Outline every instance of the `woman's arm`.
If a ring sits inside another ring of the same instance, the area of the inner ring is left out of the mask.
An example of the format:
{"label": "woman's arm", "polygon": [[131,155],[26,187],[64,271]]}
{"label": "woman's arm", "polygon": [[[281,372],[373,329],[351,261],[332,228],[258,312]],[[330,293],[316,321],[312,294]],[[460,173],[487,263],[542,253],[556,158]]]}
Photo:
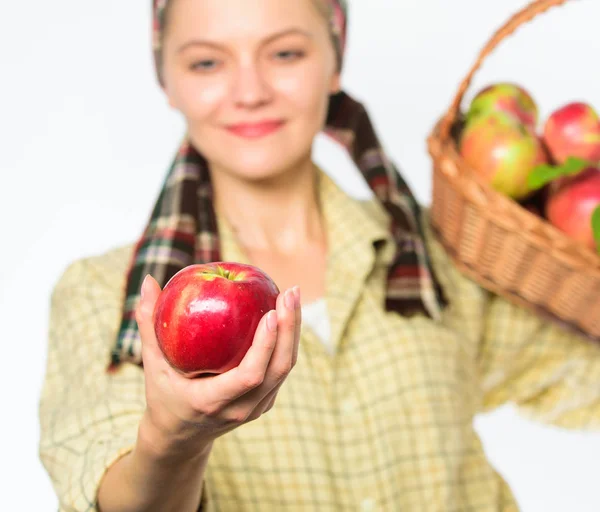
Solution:
{"label": "woman's arm", "polygon": [[193,454],[166,455],[172,450],[158,442],[159,436],[145,415],[141,422],[135,449],[116,462],[107,472],[101,484],[98,499],[100,512],[131,512],[152,511],[195,512],[199,510],[201,501],[204,476],[212,444],[197,448]]}
{"label": "woman's arm", "polygon": [[600,429],[600,345],[566,330],[545,319],[509,303],[499,297],[493,296],[487,311],[479,357],[484,393],[484,410],[489,410],[509,402],[515,403],[523,413],[535,420],[565,428],[582,429]]}
{"label": "woman's arm", "polygon": [[120,318],[121,284],[129,252],[117,251],[99,258],[80,260],[70,265],[58,280],[51,297],[46,368],[39,407],[40,429],[39,454],[59,501],[59,511],[72,512],[97,510],[96,498],[100,480],[110,467],[134,449],[141,420],[145,412],[144,376],[141,368],[126,364],[115,374],[107,375],[106,368]]}
{"label": "woman's arm", "polygon": [[423,209],[423,222],[430,252],[437,273],[452,306],[448,318],[453,326],[469,341],[464,346],[473,347],[472,353],[480,369],[482,393],[482,411],[489,411],[507,403],[515,403],[524,414],[535,420],[567,428],[586,429],[600,429],[600,343],[594,343],[500,297],[485,290],[459,271],[431,229],[429,210]]}
{"label": "woman's arm", "polygon": [[40,407],[41,434],[40,455],[58,495],[61,510],[77,511],[116,510],[168,510],[173,499],[174,510],[199,505],[210,446],[217,437],[258,418],[273,407],[278,391],[297,360],[301,317],[298,290],[290,290],[278,296],[276,310],[265,315],[258,327],[251,347],[239,366],[221,375],[197,379],[186,379],[170,367],[159,349],[153,329],[152,312],[161,287],[149,278],[150,287],[136,312],[142,340],[143,371],[134,365],[124,365],[113,375],[106,374],[106,364],[120,319],[121,290],[128,254],[119,254],[75,262],[62,276],[52,295],[47,366]]}

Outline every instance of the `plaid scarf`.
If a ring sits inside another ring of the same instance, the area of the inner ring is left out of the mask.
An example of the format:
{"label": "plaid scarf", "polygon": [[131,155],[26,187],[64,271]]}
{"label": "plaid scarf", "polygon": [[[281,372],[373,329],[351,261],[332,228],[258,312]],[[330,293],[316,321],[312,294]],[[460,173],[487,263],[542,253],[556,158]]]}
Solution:
{"label": "plaid scarf", "polygon": [[[173,161],[143,234],[135,246],[127,275],[121,323],[111,357],[110,370],[115,370],[123,361],[141,365],[141,342],[135,318],[135,310],[140,299],[140,287],[145,276],[150,273],[163,287],[176,272],[189,265],[220,260],[219,240],[208,164],[186,138]],[[435,279],[425,245],[419,205],[394,165],[386,157],[364,106],[342,91],[331,98],[324,132],[345,147],[377,198],[392,217],[391,231],[396,243],[396,254],[389,269],[386,299],[386,309],[405,315],[422,313],[438,321],[446,301],[439,284]],[[340,70],[346,41],[347,11],[345,0],[331,0],[332,8],[331,30],[334,37]],[[164,10],[167,0],[154,0],[154,46],[157,72],[160,83],[160,44]]]}

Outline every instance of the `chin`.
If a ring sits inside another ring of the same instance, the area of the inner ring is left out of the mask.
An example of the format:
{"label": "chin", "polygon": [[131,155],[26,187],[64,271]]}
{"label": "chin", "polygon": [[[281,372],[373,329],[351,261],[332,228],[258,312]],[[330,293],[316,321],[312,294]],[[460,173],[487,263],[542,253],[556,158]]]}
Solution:
{"label": "chin", "polygon": [[221,168],[238,178],[243,180],[256,182],[267,181],[281,177],[295,168],[297,164],[294,160],[285,159],[271,155],[271,157],[262,159],[244,158],[229,162]]}
{"label": "chin", "polygon": [[296,169],[305,161],[311,159],[311,151],[303,148],[287,148],[280,145],[279,147],[247,148],[241,148],[215,160],[214,170],[220,170],[241,179],[249,181],[263,181],[278,178]]}
{"label": "chin", "polygon": [[[263,138],[251,139],[238,138],[227,133],[214,133],[198,134],[197,140],[205,143],[196,145],[210,163],[212,172],[223,173],[235,178],[247,181],[258,182],[279,178],[287,173],[293,172],[304,163],[312,159],[312,146],[314,138],[310,137],[311,130],[292,130],[288,128]],[[192,136],[193,143],[196,137]]]}

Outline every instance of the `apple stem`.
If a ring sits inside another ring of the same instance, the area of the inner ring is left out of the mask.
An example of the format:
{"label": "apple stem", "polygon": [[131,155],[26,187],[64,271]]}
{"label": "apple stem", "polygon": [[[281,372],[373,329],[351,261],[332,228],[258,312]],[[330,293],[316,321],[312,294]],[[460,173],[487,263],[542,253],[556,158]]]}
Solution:
{"label": "apple stem", "polygon": [[238,275],[238,274],[230,270],[228,270],[220,266],[218,266],[218,275],[226,279],[234,281]]}

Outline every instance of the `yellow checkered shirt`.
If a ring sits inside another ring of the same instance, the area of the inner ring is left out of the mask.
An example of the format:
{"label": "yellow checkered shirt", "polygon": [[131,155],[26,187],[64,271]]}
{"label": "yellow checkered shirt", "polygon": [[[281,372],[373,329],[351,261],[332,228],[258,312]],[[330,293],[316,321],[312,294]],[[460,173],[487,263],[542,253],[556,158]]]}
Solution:
{"label": "yellow checkered shirt", "polygon": [[[491,294],[460,274],[427,228],[427,241],[436,272],[451,302],[439,324],[423,316],[408,318],[384,310],[386,270],[394,251],[386,213],[375,202],[352,199],[323,172],[320,193],[330,246],[326,279],[326,298],[335,353],[332,357],[309,327],[303,326],[298,363],[279,392],[275,407],[268,414],[216,440],[204,480],[206,512],[332,511],[514,511],[518,508],[505,482],[489,464],[473,425],[474,415],[512,401],[537,420],[569,428],[600,428],[600,347],[545,322]],[[119,324],[125,275],[133,244],[73,262],[62,275],[52,293],[47,367],[40,407],[41,434],[40,454],[60,501],[60,511],[95,511],[99,482],[109,465],[132,449],[145,405],[143,370],[127,364],[114,377],[104,371]],[[223,259],[247,262],[228,225],[219,219]],[[373,240],[387,240],[375,250]]]}

